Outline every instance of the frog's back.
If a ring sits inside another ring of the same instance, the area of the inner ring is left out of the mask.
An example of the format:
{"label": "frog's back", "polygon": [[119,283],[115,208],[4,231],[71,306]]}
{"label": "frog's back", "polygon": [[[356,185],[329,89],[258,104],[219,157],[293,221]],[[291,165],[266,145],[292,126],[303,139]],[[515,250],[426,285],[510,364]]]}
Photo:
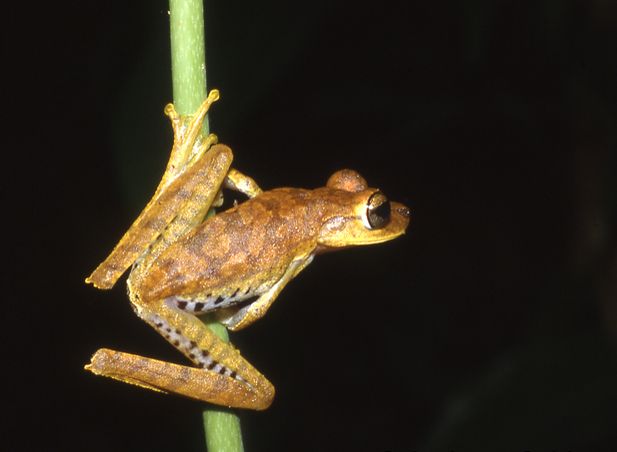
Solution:
{"label": "frog's back", "polygon": [[310,210],[316,208],[311,202],[311,191],[300,189],[283,188],[266,192],[231,209],[211,217],[189,234],[165,250],[152,265],[147,275],[136,289],[143,301],[156,300],[173,296],[189,299],[202,299],[206,297],[227,296],[240,292],[249,295],[258,295],[274,284],[296,256],[312,252],[315,246],[316,230],[319,224],[306,220],[314,217]]}

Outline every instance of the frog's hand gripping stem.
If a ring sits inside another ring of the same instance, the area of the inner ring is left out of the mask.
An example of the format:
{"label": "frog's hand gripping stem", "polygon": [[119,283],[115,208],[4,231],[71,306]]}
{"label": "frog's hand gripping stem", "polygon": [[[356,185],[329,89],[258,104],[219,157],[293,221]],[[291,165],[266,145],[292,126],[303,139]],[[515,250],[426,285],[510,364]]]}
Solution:
{"label": "frog's hand gripping stem", "polygon": [[93,356],[91,362],[86,368],[94,373],[153,390],[174,393],[207,402],[230,407],[264,410],[269,407],[273,399],[275,390],[271,383],[243,358],[235,348],[217,337],[211,330],[192,314],[180,311],[170,302],[162,301],[152,305],[135,305],[138,315],[152,326],[179,350],[195,363],[199,368],[189,367],[107,349],[100,349]]}
{"label": "frog's hand gripping stem", "polygon": [[[178,215],[179,211],[183,210],[193,216],[197,210],[204,213],[209,209],[231,164],[232,154],[230,149],[222,145],[210,147],[217,140],[215,135],[211,135],[200,143],[198,139],[204,119],[212,103],[218,99],[219,91],[213,90],[194,115],[188,118],[188,123],[184,126],[183,119],[175,111],[174,107],[170,104],[165,108],[165,112],[170,118],[174,132],[174,143],[169,161],[162,179],[153,197],[110,254],[85,281],[103,289],[111,288],[128,267],[155,241]],[[181,231],[175,231],[174,238],[180,235]]]}

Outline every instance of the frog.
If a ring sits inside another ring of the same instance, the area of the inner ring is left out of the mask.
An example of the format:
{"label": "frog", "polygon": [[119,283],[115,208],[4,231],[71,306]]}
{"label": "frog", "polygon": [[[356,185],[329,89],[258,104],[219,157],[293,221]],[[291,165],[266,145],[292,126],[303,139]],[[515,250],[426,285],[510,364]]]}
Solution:
{"label": "frog", "polygon": [[[162,178],[152,198],[109,255],[85,280],[99,289],[111,289],[122,275],[131,267],[127,280],[128,297],[134,312],[191,361],[192,367],[105,348],[97,350],[85,368],[93,373],[159,392],[178,394],[201,401],[228,407],[263,410],[272,405],[275,387],[228,342],[220,339],[199,317],[208,314],[232,331],[242,330],[263,317],[285,286],[311,263],[316,255],[340,249],[386,242],[404,234],[410,222],[410,208],[390,200],[380,190],[370,187],[358,172],[348,169],[339,170],[330,176],[325,186],[314,189],[284,187],[263,191],[253,179],[232,168],[233,152],[212,133],[204,137],[201,130],[210,106],[220,98],[218,90],[212,90],[194,115],[179,115],[171,103],[164,110],[172,125],[174,139],[170,157]],[[247,199],[213,215],[207,215],[213,207],[221,207],[223,189],[230,189],[245,195]]]}

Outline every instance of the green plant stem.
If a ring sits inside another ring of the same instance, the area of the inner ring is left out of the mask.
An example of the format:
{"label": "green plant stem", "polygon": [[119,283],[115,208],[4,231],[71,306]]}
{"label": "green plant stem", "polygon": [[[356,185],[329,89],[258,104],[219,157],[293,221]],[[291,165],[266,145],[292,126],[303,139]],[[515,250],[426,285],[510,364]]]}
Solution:
{"label": "green plant stem", "polygon": [[[176,110],[181,116],[194,113],[207,95],[206,82],[205,47],[203,0],[170,0],[170,28],[173,96]],[[203,131],[207,134],[208,130]]]}
{"label": "green plant stem", "polygon": [[[204,19],[203,0],[169,0],[173,96],[176,109],[180,115],[193,114],[205,98],[207,93],[206,82]],[[203,418],[207,449],[211,452],[242,452],[243,448],[239,417],[228,410],[209,408],[203,411]],[[207,324],[218,336],[227,341],[228,337],[226,328],[214,321]],[[201,132],[206,136],[209,131],[209,127],[207,117]]]}
{"label": "green plant stem", "polygon": [[[207,450],[210,452],[240,452],[244,451],[242,439],[240,421],[237,415],[230,410],[216,409],[208,409],[203,411],[202,415],[206,439]],[[224,340],[228,341],[228,336],[227,329],[219,323],[211,321],[206,323],[215,333]]]}

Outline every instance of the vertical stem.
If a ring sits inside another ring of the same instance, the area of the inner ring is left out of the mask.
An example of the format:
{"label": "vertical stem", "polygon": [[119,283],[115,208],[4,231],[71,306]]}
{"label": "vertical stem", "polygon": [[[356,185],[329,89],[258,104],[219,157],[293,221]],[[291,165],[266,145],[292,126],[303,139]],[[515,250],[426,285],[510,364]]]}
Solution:
{"label": "vertical stem", "polygon": [[[240,452],[244,451],[242,439],[240,421],[238,417],[231,410],[215,409],[205,409],[202,414],[207,448],[208,452]],[[227,329],[222,325],[216,322],[206,323],[218,336],[227,341],[228,339]]]}
{"label": "vertical stem", "polygon": [[204,14],[202,0],[170,0],[170,28],[173,96],[176,110],[181,116],[194,113],[206,96],[205,36],[204,29]]}
{"label": "vertical stem", "polygon": [[[205,53],[204,19],[203,0],[169,0],[173,96],[176,109],[180,115],[186,115],[194,113],[206,97],[206,76]],[[203,417],[207,448],[209,452],[242,452],[243,448],[239,418],[233,412],[215,408],[209,408],[203,412]],[[225,327],[215,323],[209,323],[209,327],[224,340],[229,340]],[[206,117],[202,132],[207,135],[209,131],[209,125]]]}

